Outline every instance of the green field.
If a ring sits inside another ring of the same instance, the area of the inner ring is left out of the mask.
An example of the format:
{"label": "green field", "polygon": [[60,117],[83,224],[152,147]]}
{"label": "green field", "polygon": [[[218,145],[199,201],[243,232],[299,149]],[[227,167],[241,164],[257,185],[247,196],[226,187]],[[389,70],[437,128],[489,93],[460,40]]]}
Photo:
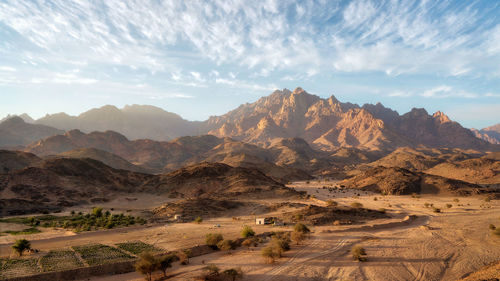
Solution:
{"label": "green field", "polygon": [[60,271],[82,267],[85,265],[78,259],[77,255],[74,251],[70,250],[52,250],[47,254],[40,259],[40,263],[44,272],[55,271]]}
{"label": "green field", "polygon": [[116,248],[111,247],[106,245],[98,244],[90,244],[92,245],[78,246],[73,246],[72,248],[81,255],[82,258],[87,262],[89,266],[99,265],[109,263],[111,263],[133,259],[133,257],[123,252]]}
{"label": "green field", "polygon": [[149,244],[145,243],[141,241],[131,241],[133,242],[128,242],[116,244],[116,246],[120,249],[122,249],[131,253],[135,255],[138,255],[146,251],[154,253],[160,253],[165,251],[161,249]]}
{"label": "green field", "polygon": [[32,275],[41,272],[41,270],[37,264],[38,259],[0,259],[0,279]]}

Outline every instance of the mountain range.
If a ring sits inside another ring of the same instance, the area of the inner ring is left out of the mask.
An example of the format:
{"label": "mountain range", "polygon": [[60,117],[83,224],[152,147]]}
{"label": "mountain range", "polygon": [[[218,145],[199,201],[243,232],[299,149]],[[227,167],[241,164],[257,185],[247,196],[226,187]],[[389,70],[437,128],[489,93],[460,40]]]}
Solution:
{"label": "mountain range", "polygon": [[128,165],[130,170],[154,173],[161,173],[175,170],[188,165],[203,162],[217,162],[239,167],[256,168],[270,176],[279,180],[306,179],[310,177],[307,173],[316,170],[320,167],[333,166],[333,160],[329,159],[329,153],[313,150],[303,139],[283,139],[277,140],[270,146],[265,148],[227,138],[219,138],[212,135],[193,136],[183,137],[167,142],[162,142],[144,139],[131,141],[121,134],[112,131],[85,133],[78,130],[72,130],[62,135],[56,135],[28,145],[25,150],[40,156],[90,158],[101,161],[112,167],[122,169]]}
{"label": "mountain range", "polygon": [[[0,150],[0,165],[5,168],[9,166],[13,169],[4,169],[0,174],[0,216],[61,210],[61,208],[83,204],[103,202],[120,195],[127,196],[138,193],[155,194],[170,194],[170,197],[197,198],[201,196],[208,198],[215,195],[222,196],[273,196],[280,195],[297,196],[298,192],[292,190],[277,182],[255,169],[248,168],[234,167],[218,163],[202,163],[190,166],[167,174],[153,175],[112,168],[97,160],[86,158],[60,158],[44,159],[38,158],[34,155],[21,152],[6,152]],[[16,170],[11,166],[16,164]]]}
{"label": "mountain range", "polygon": [[[188,121],[177,115],[152,106],[135,105],[127,106],[121,109],[109,105],[87,111],[77,116],[71,116],[64,113],[49,115],[35,121],[25,114],[7,119],[0,124],[0,147],[25,146],[33,142],[68,131],[77,130],[84,135],[96,131],[114,131],[131,140],[169,141],[184,136],[214,135],[220,138],[230,137],[234,140],[257,145],[262,148],[271,147],[278,139],[304,139],[314,150],[333,151],[343,148],[352,148],[367,150],[391,151],[399,147],[408,147],[455,148],[483,150],[499,150],[500,136],[500,124],[480,130],[468,130],[439,111],[431,115],[424,109],[414,109],[402,115],[379,103],[360,106],[356,104],[340,102],[334,96],[324,99],[308,93],[300,87],[293,91],[279,90],[253,103],[245,104],[221,116],[214,116],[203,122]],[[78,134],[74,131],[70,134]]]}

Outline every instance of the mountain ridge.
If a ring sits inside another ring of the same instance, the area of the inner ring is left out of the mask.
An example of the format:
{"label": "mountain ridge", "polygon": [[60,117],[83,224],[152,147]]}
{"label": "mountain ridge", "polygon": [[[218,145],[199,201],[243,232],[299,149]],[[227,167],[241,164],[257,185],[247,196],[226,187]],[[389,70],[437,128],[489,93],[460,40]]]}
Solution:
{"label": "mountain ridge", "polygon": [[[222,138],[227,137],[264,147],[270,146],[274,139],[289,138],[301,138],[314,148],[329,151],[333,151],[342,147],[357,148],[367,150],[391,150],[408,146],[415,147],[422,146],[444,148],[442,147],[499,151],[500,147],[489,134],[496,134],[495,129],[484,129],[479,132],[472,131],[463,127],[440,111],[430,114],[424,108],[415,108],[402,115],[380,103],[359,105],[340,101],[334,96],[323,98],[313,95],[299,87],[292,91],[287,89],[277,90],[267,96],[262,97],[255,102],[243,104],[221,116],[212,116],[204,121],[189,121],[174,113],[168,112],[158,107],[146,105],[127,105],[120,109],[111,105],[91,109],[76,116],[60,113],[48,115],[32,122],[39,125],[43,124],[69,131],[76,129],[84,133],[115,131],[132,140],[149,139],[155,141],[168,141],[182,136],[210,134]],[[489,131],[488,136],[483,131]]]}

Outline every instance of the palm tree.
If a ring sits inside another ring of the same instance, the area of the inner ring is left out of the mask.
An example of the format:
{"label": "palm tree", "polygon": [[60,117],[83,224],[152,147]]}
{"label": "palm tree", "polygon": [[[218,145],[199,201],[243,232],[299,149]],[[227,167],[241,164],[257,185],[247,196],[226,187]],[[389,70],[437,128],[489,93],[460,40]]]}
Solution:
{"label": "palm tree", "polygon": [[16,240],[15,244],[11,247],[20,255],[18,256],[22,256],[23,252],[31,249],[31,245],[29,241],[25,239],[18,239],[20,240]]}

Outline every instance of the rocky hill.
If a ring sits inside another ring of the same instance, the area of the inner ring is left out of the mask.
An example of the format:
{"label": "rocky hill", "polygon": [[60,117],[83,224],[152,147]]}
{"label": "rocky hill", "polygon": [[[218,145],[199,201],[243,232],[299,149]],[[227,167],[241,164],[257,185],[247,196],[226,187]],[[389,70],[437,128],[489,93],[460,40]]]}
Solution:
{"label": "rocky hill", "polygon": [[278,196],[284,196],[294,194],[294,192],[287,188],[282,184],[272,179],[256,169],[237,167],[232,167],[228,165],[220,163],[212,163],[205,162],[186,167],[167,174],[163,174],[147,183],[154,186],[162,193],[166,192],[176,197],[187,197],[191,198],[215,196],[219,198],[227,198],[251,194],[253,199],[260,196],[268,198]]}
{"label": "rocky hill", "polygon": [[500,160],[496,159],[491,159],[489,155],[481,158],[469,159],[461,161],[443,163],[435,166],[425,171],[427,173],[441,176],[477,184],[500,184]]}
{"label": "rocky hill", "polygon": [[367,165],[374,167],[380,166],[389,167],[397,167],[407,169],[413,171],[424,171],[444,162],[452,162],[461,161],[467,159],[479,157],[483,155],[482,153],[474,151],[457,149],[452,149],[440,148],[442,149],[421,147],[415,148],[407,147],[403,147],[395,150],[389,154]]}
{"label": "rocky hill", "polygon": [[0,206],[6,206],[0,211],[0,215],[35,212],[57,208],[107,200],[117,193],[126,193],[148,189],[143,186],[152,176],[146,174],[114,169],[98,161],[90,159],[57,158],[43,161],[23,169],[0,175]]}
{"label": "rocky hill", "polygon": [[42,159],[31,153],[29,153],[18,151],[0,150],[0,174],[4,173],[8,173],[12,171],[23,169],[27,167],[35,165],[42,161]]}
{"label": "rocky hill", "polygon": [[476,194],[482,192],[490,192],[492,191],[474,184],[462,181],[424,173],[414,172],[402,168],[390,167],[374,167],[355,176],[341,182],[341,184],[351,188],[358,188],[364,190],[369,190],[386,194],[392,194],[399,195],[416,193],[437,194],[446,194],[467,195]]}
{"label": "rocky hill", "polygon": [[54,136],[31,144],[25,150],[41,156],[54,155],[77,149],[90,148],[102,150],[117,155],[134,164],[145,168],[152,172],[159,173],[170,171],[189,165],[205,161],[212,162],[220,162],[235,166],[256,168],[273,177],[281,180],[306,179],[310,177],[304,170],[311,171],[319,164],[327,165],[326,154],[312,150],[303,140],[298,147],[290,144],[298,141],[287,141],[291,146],[281,145],[277,142],[275,146],[264,148],[226,138],[220,138],[210,135],[190,137],[183,137],[167,142],[160,142],[149,140],[140,140],[130,141],[123,135],[110,131],[85,134],[76,130],[72,130],[63,135]]}
{"label": "rocky hill", "polygon": [[78,158],[88,158],[100,161],[109,166],[116,169],[128,170],[130,171],[144,173],[153,173],[146,168],[139,166],[133,164],[129,162],[121,157],[109,152],[93,148],[80,148],[74,150],[68,151],[61,153],[53,157]]}
{"label": "rocky hill", "polygon": [[0,123],[0,147],[7,148],[19,148],[37,140],[49,137],[55,135],[64,133],[64,131],[56,129],[52,127],[41,125],[36,125],[27,123],[20,117],[14,116]]}
{"label": "rocky hill", "polygon": [[499,147],[477,138],[471,131],[452,121],[440,111],[430,116],[424,109],[414,109],[407,113],[402,115],[379,104],[374,105],[368,104],[361,107],[357,105],[338,101],[334,96],[324,99],[308,93],[301,88],[297,88],[292,92],[288,90],[276,91],[271,95],[260,99],[254,103],[242,105],[236,109],[221,116],[211,117],[204,126],[209,133],[221,137],[229,137],[267,147],[277,138],[302,138],[314,147],[329,151],[342,147],[352,147],[365,149],[392,150],[402,146],[415,146],[424,145],[430,147],[442,147],[489,150],[498,150]]}
{"label": "rocky hill", "polygon": [[[203,163],[191,166],[164,175],[151,175],[112,168],[99,161],[87,158],[55,158],[44,160],[39,159],[31,165],[4,173],[0,173],[0,216],[18,214],[38,212],[45,210],[53,211],[65,207],[82,204],[97,203],[109,200],[117,196],[135,193],[145,193],[167,195],[174,197],[196,198],[200,197],[223,196],[227,199],[231,199],[248,196],[255,199],[261,196],[266,198],[277,197],[297,196],[297,193],[262,173],[257,169],[234,167],[218,163]],[[17,162],[21,162],[27,155],[19,154]],[[4,158],[15,158],[11,154]]]}

